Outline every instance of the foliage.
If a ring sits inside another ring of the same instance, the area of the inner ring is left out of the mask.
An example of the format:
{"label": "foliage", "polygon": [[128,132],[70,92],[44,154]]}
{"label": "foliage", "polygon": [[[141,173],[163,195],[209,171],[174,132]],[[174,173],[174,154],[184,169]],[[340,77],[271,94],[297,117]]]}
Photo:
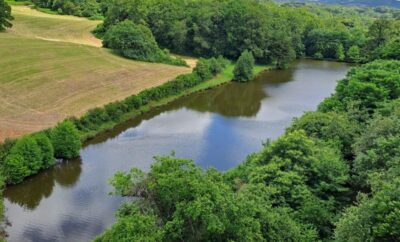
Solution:
{"label": "foliage", "polygon": [[[178,240],[191,241],[226,241],[230,240],[237,241],[253,241],[276,240],[309,241],[315,239],[315,233],[307,228],[300,225],[290,214],[289,210],[282,208],[274,208],[268,205],[268,201],[260,196],[256,196],[253,192],[265,192],[254,187],[235,192],[224,182],[222,174],[213,169],[204,171],[194,165],[193,161],[179,159],[172,157],[156,157],[157,162],[153,164],[149,173],[145,177],[141,171],[134,169],[127,173],[119,173],[111,180],[118,193],[142,198],[127,205],[122,206],[119,212],[117,224],[104,233],[98,241],[110,240],[109,233],[114,235],[111,240],[126,235],[134,234],[138,240],[146,240],[147,231],[138,231],[142,226],[134,228],[124,227],[124,231],[116,226],[133,218],[137,219],[135,223],[141,224],[147,222],[152,217],[149,228],[161,232],[161,236],[153,239],[157,241],[174,241]],[[280,231],[284,228],[288,232],[283,235]],[[163,221],[155,226],[155,221]]]}
{"label": "foliage", "polygon": [[111,241],[119,242],[142,241],[144,242],[161,241],[161,232],[157,225],[157,217],[150,215],[143,215],[138,212],[134,213],[131,211],[130,216],[122,217],[109,229],[104,232],[101,237],[99,237],[94,241],[99,242],[103,241],[106,242],[113,242]]}
{"label": "foliage", "polygon": [[126,20],[111,27],[104,36],[103,41],[103,46],[108,47],[125,57],[138,60],[153,62],[162,62],[170,64],[183,65],[187,65],[182,59],[175,59],[169,56],[170,55],[160,49],[157,44],[150,29],[143,25],[135,24],[132,21]]}
{"label": "foliage", "polygon": [[237,81],[242,82],[246,82],[254,78],[253,67],[254,69],[254,58],[251,52],[250,52],[246,50],[241,55],[237,61],[233,72],[234,74],[234,80]]}
{"label": "foliage", "polygon": [[26,136],[15,141],[6,140],[4,144],[0,145],[0,154],[1,168],[4,173],[6,183],[10,184],[14,184],[22,182],[24,178],[37,173],[41,170],[54,165],[55,161],[54,154],[54,150],[49,138],[48,138],[44,132],[38,133]]}
{"label": "foliage", "polygon": [[6,28],[10,28],[12,27],[12,23],[9,21],[13,20],[13,17],[11,15],[11,8],[5,1],[5,0],[0,0],[0,31],[2,31],[6,29]]}
{"label": "foliage", "polygon": [[58,124],[51,132],[51,142],[54,148],[54,153],[57,158],[69,159],[74,158],[79,156],[80,149],[82,144],[81,145],[80,137],[78,131],[72,122],[68,121],[63,122]]}
{"label": "foliage", "polygon": [[30,171],[25,161],[23,156],[16,154],[11,154],[5,159],[4,164],[4,171],[7,177],[7,183],[12,184],[16,184],[22,182],[24,178],[30,175]]}
{"label": "foliage", "polygon": [[10,152],[10,154],[18,155],[22,157],[23,157],[23,162],[25,165],[30,171],[29,175],[37,173],[41,167],[42,165],[42,155],[40,147],[37,143],[35,139],[32,137],[27,136],[17,141],[15,145],[13,147]]}
{"label": "foliage", "polygon": [[55,163],[54,153],[54,149],[49,138],[43,133],[38,133],[33,136],[36,142],[40,148],[41,152],[42,162],[41,168],[48,168],[54,165]]}
{"label": "foliage", "polygon": [[397,166],[392,167],[390,171],[374,174],[371,178],[373,184],[371,196],[361,195],[359,197],[357,206],[352,206],[347,209],[344,215],[337,224],[337,229],[335,232],[335,237],[336,241],[396,241],[400,235],[400,225],[398,219],[400,215],[400,200],[399,202],[400,190],[399,167],[397,162]]}
{"label": "foliage", "polygon": [[360,48],[356,45],[354,45],[350,47],[347,53],[347,55],[348,61],[357,63],[361,62],[361,55]]}
{"label": "foliage", "polygon": [[326,113],[318,112],[308,112],[299,118],[294,120],[293,124],[288,129],[288,131],[301,130],[305,130],[308,136],[328,142],[332,145],[336,146],[341,152],[343,157],[348,158],[352,158],[353,156],[352,145],[356,136],[360,131],[356,125],[350,121],[346,115],[340,113],[330,112]]}
{"label": "foliage", "polygon": [[320,104],[319,110],[324,111],[338,110],[350,112],[355,103],[358,110],[366,112],[370,115],[377,107],[378,103],[387,100],[393,100],[400,97],[400,75],[397,70],[400,68],[400,61],[385,61],[379,60],[367,64],[359,68],[354,69],[348,73],[346,78],[338,83],[335,94]]}
{"label": "foliage", "polygon": [[100,6],[99,2],[95,0],[64,0],[60,1],[50,0],[31,0],[37,7],[47,8],[60,14],[74,15],[78,16],[87,17],[93,17],[97,18],[101,15]]}
{"label": "foliage", "polygon": [[[211,61],[207,61],[206,59],[200,58],[197,63],[196,66],[193,71],[199,76],[201,80],[207,80],[211,78],[214,75],[216,67],[218,70],[218,66],[215,66],[215,63],[211,63]],[[212,62],[214,62],[213,60]],[[213,68],[212,66],[213,64]]]}

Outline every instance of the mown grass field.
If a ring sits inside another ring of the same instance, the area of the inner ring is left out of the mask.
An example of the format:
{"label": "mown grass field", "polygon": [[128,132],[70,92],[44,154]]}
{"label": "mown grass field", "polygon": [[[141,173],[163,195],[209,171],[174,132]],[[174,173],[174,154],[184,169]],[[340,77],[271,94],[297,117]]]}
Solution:
{"label": "mown grass field", "polygon": [[93,36],[90,32],[99,22],[76,17],[45,14],[31,9],[25,6],[13,6],[14,26],[11,30],[0,34],[0,142],[7,137],[11,138],[52,126],[61,120],[71,116],[79,116],[91,108],[124,98],[150,87],[159,85],[175,77],[179,74],[190,72],[190,68],[133,61],[116,56],[107,50],[99,47],[101,42]]}

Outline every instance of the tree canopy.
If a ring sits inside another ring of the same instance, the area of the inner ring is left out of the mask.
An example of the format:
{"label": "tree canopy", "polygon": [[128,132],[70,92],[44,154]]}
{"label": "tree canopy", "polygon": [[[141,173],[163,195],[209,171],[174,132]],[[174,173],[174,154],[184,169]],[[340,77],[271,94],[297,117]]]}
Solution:
{"label": "tree canopy", "polygon": [[153,62],[161,62],[180,65],[187,65],[183,60],[171,58],[168,53],[159,48],[150,29],[143,25],[139,24],[135,24],[131,21],[125,20],[111,27],[104,36],[103,41],[103,46],[111,48],[121,55],[132,59]]}
{"label": "tree canopy", "polygon": [[251,80],[254,76],[253,70],[255,62],[253,56],[250,51],[245,50],[241,55],[237,61],[233,72],[235,81],[244,82]]}
{"label": "tree canopy", "polygon": [[11,7],[4,1],[6,0],[0,0],[0,31],[2,31],[6,29],[7,28],[11,28],[12,26],[11,20],[13,20],[13,18],[11,15]]}

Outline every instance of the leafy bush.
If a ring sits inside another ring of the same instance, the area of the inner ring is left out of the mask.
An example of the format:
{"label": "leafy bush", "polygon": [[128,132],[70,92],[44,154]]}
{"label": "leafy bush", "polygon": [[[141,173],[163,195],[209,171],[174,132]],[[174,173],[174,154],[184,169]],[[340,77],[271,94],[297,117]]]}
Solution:
{"label": "leafy bush", "polygon": [[160,49],[150,29],[143,25],[135,24],[132,21],[126,20],[111,27],[105,34],[103,40],[103,46],[110,48],[125,57],[136,60],[155,62],[161,62],[169,64],[182,65],[186,65],[185,61],[170,57],[168,52],[166,52]]}
{"label": "leafy bush", "polygon": [[48,0],[31,0],[36,6],[42,8],[47,8],[60,14],[65,14],[79,16],[83,17],[98,18],[103,18],[98,15],[101,15],[100,6],[99,2],[95,0],[64,0],[60,1]]}
{"label": "leafy bush", "polygon": [[213,71],[215,66],[213,66],[211,65],[216,63],[210,63],[212,62],[202,58],[201,57],[198,61],[196,66],[193,71],[203,80],[207,80],[211,78],[213,75]]}
{"label": "leafy bush", "polygon": [[350,47],[347,53],[347,59],[348,61],[357,63],[361,62],[361,53],[360,48],[356,45],[354,45]]}
{"label": "leafy bush", "polygon": [[10,153],[14,155],[18,155],[22,157],[25,165],[29,170],[30,171],[29,175],[34,174],[36,174],[42,167],[43,162],[42,158],[42,153],[40,147],[34,138],[30,136],[26,136],[18,140],[11,150]]}
{"label": "leafy bush", "polygon": [[48,168],[54,165],[55,163],[54,153],[54,149],[49,138],[43,133],[38,133],[33,136],[41,151],[41,153],[42,163],[41,168],[44,169]]}
{"label": "leafy bush", "polygon": [[51,142],[54,148],[55,157],[60,158],[67,159],[74,158],[79,156],[80,149],[82,145],[81,143],[79,134],[73,123],[69,121],[65,121],[58,124],[51,132]]}
{"label": "leafy bush", "polygon": [[4,29],[6,28],[10,28],[12,27],[12,23],[9,21],[13,20],[13,17],[11,15],[11,7],[4,1],[6,0],[0,0],[0,31],[6,30]]}
{"label": "leafy bush", "polygon": [[254,68],[255,61],[253,56],[252,53],[246,50],[241,55],[237,61],[233,72],[234,74],[234,80],[237,81],[242,82],[246,82],[254,78],[253,68]]}
{"label": "leafy bush", "polygon": [[18,154],[11,154],[9,155],[8,155],[4,162],[4,172],[6,176],[6,182],[9,184],[15,184],[19,183],[23,181],[25,177],[30,176],[31,172],[28,166],[27,166],[23,156]]}
{"label": "leafy bush", "polygon": [[327,99],[320,104],[320,110],[329,111],[345,111],[349,112],[354,106],[356,103],[357,109],[367,112],[371,115],[381,101],[396,99],[400,97],[400,75],[397,70],[400,68],[400,61],[386,61],[378,60],[373,62],[366,64],[359,68],[356,68],[350,71],[345,79],[338,82],[336,89],[336,93],[331,97]]}

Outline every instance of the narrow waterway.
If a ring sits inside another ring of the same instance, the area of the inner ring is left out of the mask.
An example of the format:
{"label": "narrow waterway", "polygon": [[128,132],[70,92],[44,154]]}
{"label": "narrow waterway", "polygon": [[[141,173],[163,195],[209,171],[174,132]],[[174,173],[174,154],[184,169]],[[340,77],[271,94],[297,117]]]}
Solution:
{"label": "narrow waterway", "polygon": [[222,171],[226,170],[242,162],[249,153],[259,150],[267,138],[274,139],[282,134],[293,118],[299,116],[305,111],[315,110],[319,102],[332,93],[338,80],[344,77],[349,68],[346,64],[322,61],[302,60],[295,63],[288,70],[264,72],[251,82],[246,84],[232,83],[182,98],[159,109],[152,111],[121,125],[89,142],[82,150],[80,159],[65,162],[51,169],[33,177],[21,184],[7,188],[5,192],[6,215],[12,226],[8,227],[9,241],[90,241],[114,221],[114,214],[123,199],[107,195],[112,189],[106,181],[118,170],[128,170],[133,166],[147,170],[152,163],[154,155],[168,155],[174,149],[176,156],[195,160],[197,164],[205,168],[213,166]]}

